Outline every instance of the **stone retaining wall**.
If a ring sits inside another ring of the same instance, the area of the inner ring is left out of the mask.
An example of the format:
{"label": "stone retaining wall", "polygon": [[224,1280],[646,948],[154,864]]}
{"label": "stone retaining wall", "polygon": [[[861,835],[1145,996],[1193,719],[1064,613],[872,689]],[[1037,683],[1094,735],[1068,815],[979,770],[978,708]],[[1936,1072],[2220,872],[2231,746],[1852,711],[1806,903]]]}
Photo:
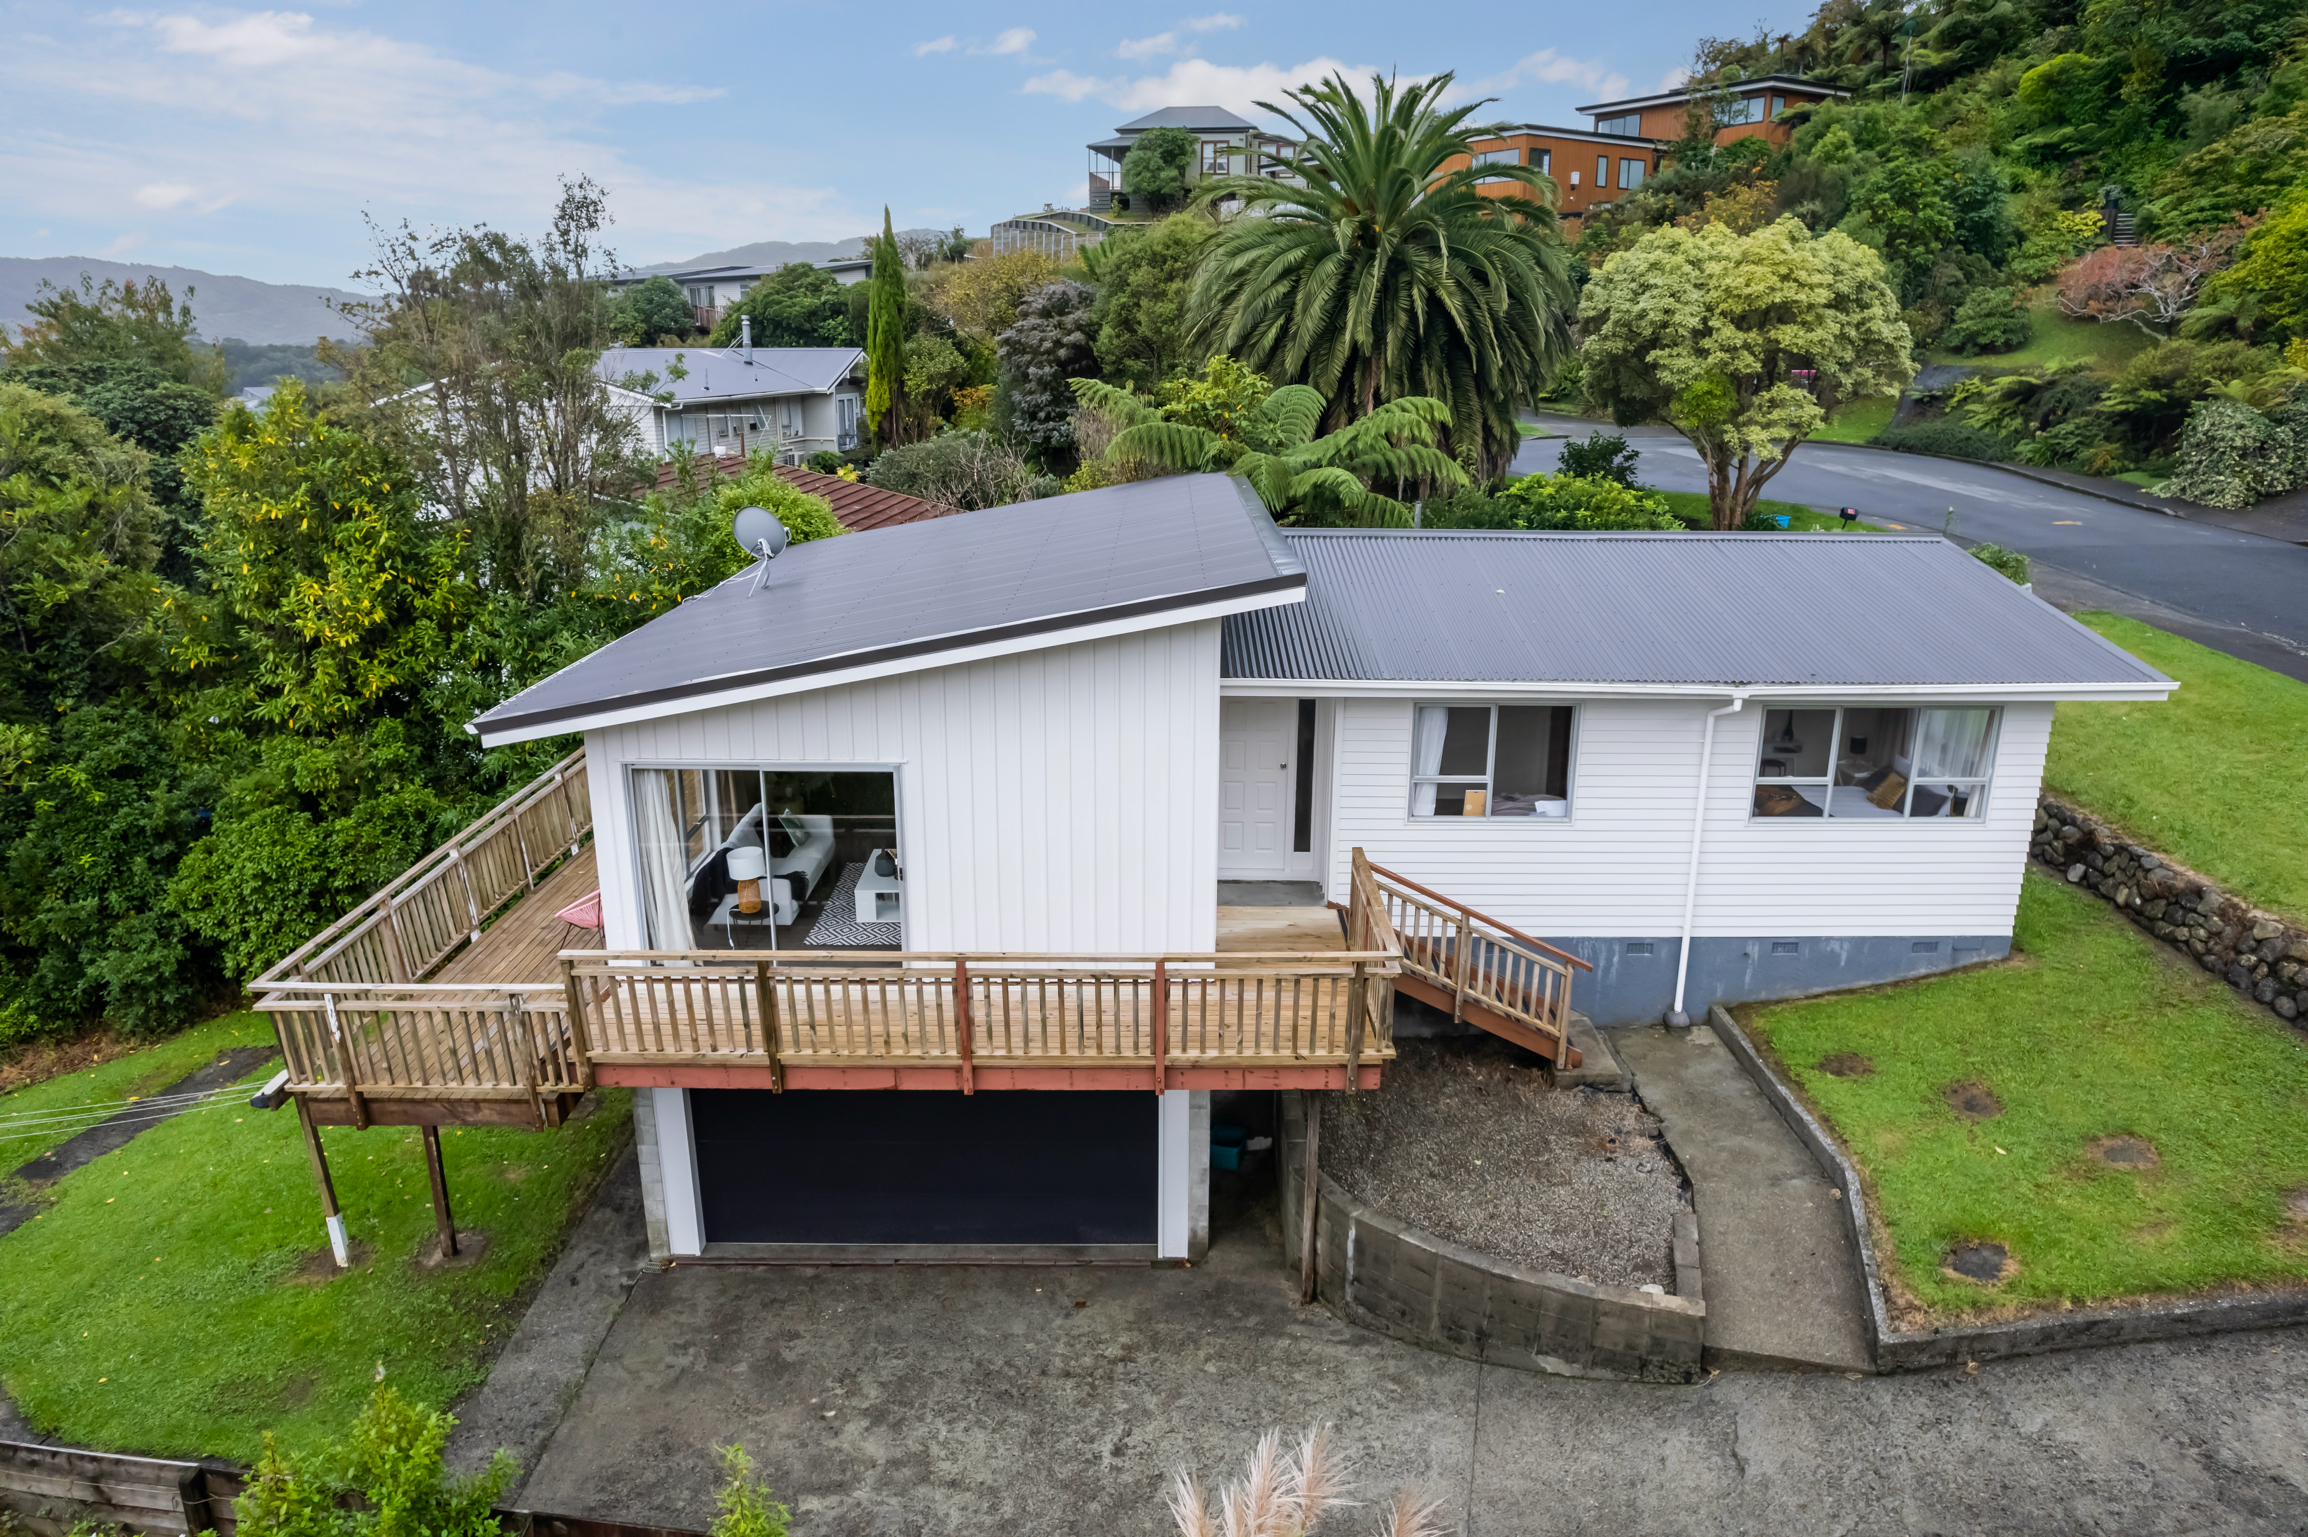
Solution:
{"label": "stone retaining wall", "polygon": [[[1316,1294],[1345,1320],[1470,1360],[1566,1375],[1688,1383],[1700,1380],[1705,1317],[1694,1214],[1679,1214],[1673,1241],[1678,1295],[1665,1296],[1516,1267],[1413,1229],[1354,1198],[1317,1169]],[[1305,1184],[1305,1118],[1299,1093],[1283,1093],[1279,1169],[1285,1256],[1293,1275],[1299,1270]]]}
{"label": "stone retaining wall", "polygon": [[2047,795],[2040,798],[2030,852],[2074,884],[2100,895],[2141,928],[2191,955],[2205,969],[2289,1022],[2308,1015],[2308,932],[2224,893],[2203,877],[2157,853],[2130,842],[2094,816]]}

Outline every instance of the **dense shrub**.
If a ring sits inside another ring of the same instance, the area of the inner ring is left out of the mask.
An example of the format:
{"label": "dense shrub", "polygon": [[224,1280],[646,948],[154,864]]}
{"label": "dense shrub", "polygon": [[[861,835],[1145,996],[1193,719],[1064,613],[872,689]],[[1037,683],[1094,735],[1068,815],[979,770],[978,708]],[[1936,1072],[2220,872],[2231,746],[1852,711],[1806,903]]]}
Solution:
{"label": "dense shrub", "polygon": [[1975,557],[2016,584],[2025,585],[2029,579],[2029,567],[2028,556],[1995,543],[1984,543],[1972,548]]}
{"label": "dense shrub", "polygon": [[964,510],[974,510],[1023,500],[1037,475],[1017,450],[993,435],[982,431],[948,431],[925,441],[887,450],[876,458],[863,477],[868,484]]}
{"label": "dense shrub", "polygon": [[1583,440],[1568,440],[1560,451],[1557,470],[1564,475],[1612,480],[1623,486],[1633,487],[1639,455],[1623,436],[1605,434],[1598,431]]}
{"label": "dense shrub", "polygon": [[2192,408],[2183,435],[2175,475],[2156,489],[2159,494],[2229,509],[2246,508],[2267,497],[2291,491],[2308,479],[2308,443],[2302,440],[2308,428],[2308,405],[2286,405],[2265,416],[2243,402],[2223,396],[2204,400]]}
{"label": "dense shrub", "polygon": [[1871,440],[1872,445],[1904,452],[1977,460],[1984,462],[2002,462],[2010,459],[2011,447],[2007,440],[1996,434],[1960,422],[1941,421],[1885,429]]}
{"label": "dense shrub", "polygon": [[1067,383],[1071,378],[1096,376],[1091,289],[1066,279],[1029,294],[1019,307],[1017,322],[999,336],[1000,382],[1009,431],[1019,442],[1046,450],[1066,451],[1073,447],[1075,399]]}
{"label": "dense shrub", "polygon": [[1561,473],[1532,475],[1510,482],[1498,499],[1518,508],[1516,527],[1537,530],[1683,530],[1685,525],[1670,513],[1665,498],[1606,478]]}
{"label": "dense shrub", "polygon": [[1974,289],[1961,304],[1940,339],[1942,347],[1968,355],[1980,353],[2009,351],[2025,344],[2033,334],[2029,313],[2008,287]]}

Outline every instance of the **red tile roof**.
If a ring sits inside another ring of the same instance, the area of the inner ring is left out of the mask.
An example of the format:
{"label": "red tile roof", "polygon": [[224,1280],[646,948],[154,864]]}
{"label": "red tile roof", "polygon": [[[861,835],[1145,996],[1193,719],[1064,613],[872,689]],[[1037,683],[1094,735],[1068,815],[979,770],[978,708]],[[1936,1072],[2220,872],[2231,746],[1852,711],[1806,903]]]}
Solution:
{"label": "red tile roof", "polygon": [[[849,531],[863,531],[944,516],[957,509],[899,493],[794,466],[780,466],[774,471],[780,479],[798,489],[827,501],[837,520]],[[747,461],[739,455],[717,457],[712,472],[715,478],[733,477],[742,472]],[[659,490],[672,488],[679,479],[679,466],[670,461],[658,467],[656,483]]]}

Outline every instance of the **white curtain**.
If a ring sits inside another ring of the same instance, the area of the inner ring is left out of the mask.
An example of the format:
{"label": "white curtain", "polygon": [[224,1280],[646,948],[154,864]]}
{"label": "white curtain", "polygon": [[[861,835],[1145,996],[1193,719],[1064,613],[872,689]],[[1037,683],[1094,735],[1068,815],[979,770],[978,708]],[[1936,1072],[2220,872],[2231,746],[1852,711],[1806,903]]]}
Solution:
{"label": "white curtain", "polygon": [[[1443,707],[1430,706],[1417,709],[1414,774],[1425,777],[1438,774],[1448,726],[1448,709]],[[1435,813],[1438,786],[1431,782],[1413,784],[1413,815],[1430,816]]]}
{"label": "white curtain", "polygon": [[1919,711],[1916,738],[1912,754],[1913,778],[1919,781],[1939,779],[1980,779],[1988,776],[1987,747],[1993,711],[1982,709],[1928,709]]}
{"label": "white curtain", "polygon": [[688,950],[694,947],[687,906],[687,862],[675,803],[672,772],[664,770],[636,769],[633,774],[635,820],[650,946],[655,949]]}

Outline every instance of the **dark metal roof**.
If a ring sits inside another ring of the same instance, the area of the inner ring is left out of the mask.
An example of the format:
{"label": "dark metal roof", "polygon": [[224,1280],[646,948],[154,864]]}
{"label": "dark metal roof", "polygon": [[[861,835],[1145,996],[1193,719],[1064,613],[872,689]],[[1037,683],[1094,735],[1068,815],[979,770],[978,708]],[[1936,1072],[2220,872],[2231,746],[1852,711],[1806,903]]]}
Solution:
{"label": "dark metal roof", "polygon": [[[864,352],[856,347],[787,348],[755,347],[749,359],[741,348],[679,347],[671,348],[614,348],[604,351],[596,367],[597,375],[610,383],[633,374],[656,374],[655,391],[672,394],[677,405],[802,394],[825,394],[864,372]],[[678,362],[687,370],[683,378],[672,379],[669,369]]]}
{"label": "dark metal roof", "polygon": [[[1763,87],[1776,87],[1813,93],[1833,99],[1848,99],[1852,93],[1848,90],[1805,77],[1786,75],[1769,75],[1727,82],[1727,89],[1736,94],[1746,94]],[[1635,97],[1574,107],[1579,114],[1604,114],[1616,109],[1639,108],[1677,103],[1689,100],[1694,93],[1690,88],[1684,88]]]}
{"label": "dark metal roof", "polygon": [[1254,129],[1257,125],[1223,107],[1214,105],[1187,105],[1166,107],[1124,124],[1117,129],[1117,134],[1137,134],[1159,127],[1177,127],[1191,129]]}
{"label": "dark metal roof", "polygon": [[1221,672],[1225,678],[1769,687],[2163,685],[2170,681],[1948,542],[1935,538],[1840,534],[1291,532],[1282,535],[1309,572],[1306,602],[1227,618]]}
{"label": "dark metal roof", "polygon": [[913,657],[932,667],[939,652],[1263,594],[1282,602],[1306,583],[1304,570],[1248,487],[1224,475],[1159,479],[882,528],[872,538],[840,537],[794,546],[772,563],[760,593],[751,568],[516,695],[472,723],[484,736],[535,735],[602,712],[659,704],[671,715],[699,696]]}

